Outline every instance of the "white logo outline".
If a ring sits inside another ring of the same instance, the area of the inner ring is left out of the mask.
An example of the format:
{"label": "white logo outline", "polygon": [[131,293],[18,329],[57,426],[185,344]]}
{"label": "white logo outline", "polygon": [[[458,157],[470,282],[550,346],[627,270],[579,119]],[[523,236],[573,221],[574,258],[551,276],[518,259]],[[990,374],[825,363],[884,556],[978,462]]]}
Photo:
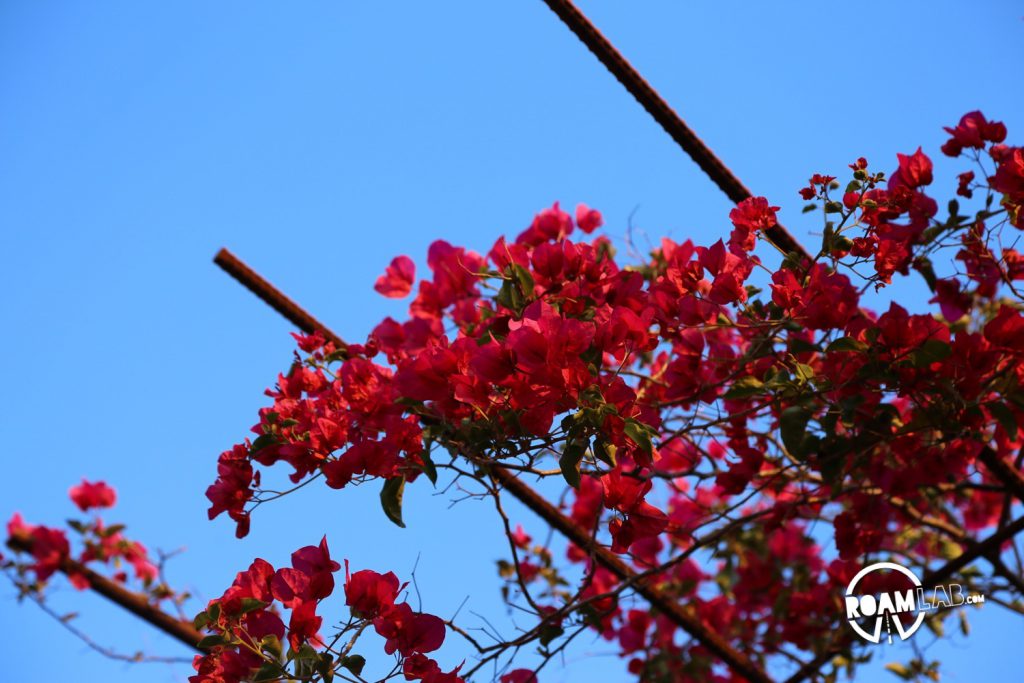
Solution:
{"label": "white logo outline", "polygon": [[[856,633],[869,642],[877,644],[881,641],[881,630],[884,620],[894,623],[901,640],[905,640],[914,634],[921,626],[925,618],[925,611],[918,610],[917,618],[909,629],[904,629],[898,613],[894,610],[892,613],[879,611],[876,617],[873,633],[868,633],[852,618],[848,618],[848,623]],[[897,571],[909,578],[916,588],[923,587],[920,579],[909,569],[893,562],[879,562],[867,566],[860,570],[853,578],[847,588],[846,597],[853,597],[854,590],[862,578],[868,574],[873,572],[887,569]],[[888,640],[891,644],[891,632]]]}

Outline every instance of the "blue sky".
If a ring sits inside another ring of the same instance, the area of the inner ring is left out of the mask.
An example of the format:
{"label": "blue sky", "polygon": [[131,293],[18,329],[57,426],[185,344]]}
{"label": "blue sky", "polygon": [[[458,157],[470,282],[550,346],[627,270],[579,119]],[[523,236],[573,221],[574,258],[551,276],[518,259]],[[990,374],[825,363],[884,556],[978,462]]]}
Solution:
{"label": "blue sky", "polygon": [[[501,233],[518,233],[544,205],[586,202],[604,211],[609,234],[621,239],[629,222],[654,242],[663,235],[709,242],[727,234],[729,204],[539,0],[425,3],[327,2],[61,2],[8,0],[0,4],[0,231],[6,258],[0,273],[4,318],[0,349],[9,388],[0,399],[6,481],[0,514],[21,510],[28,520],[56,524],[73,512],[64,491],[82,476],[110,480],[122,495],[115,515],[149,546],[190,549],[170,566],[171,576],[207,598],[217,595],[256,554],[282,564],[292,550],[328,534],[334,553],[360,566],[408,574],[419,555],[417,575],[428,611],[450,615],[468,594],[472,609],[510,624],[498,599],[494,560],[503,556],[492,512],[416,485],[406,504],[409,529],[397,530],[377,511],[376,490],[310,491],[262,509],[247,540],[234,541],[228,522],[206,522],[204,490],[213,477],[215,456],[247,433],[266,388],[290,360],[289,326],[210,264],[216,249],[226,245],[348,339],[361,339],[377,320],[402,309],[372,292],[372,282],[395,253],[407,253],[422,264],[427,245],[437,237],[485,251]],[[781,219],[802,239],[815,229],[795,193],[813,171],[840,172],[860,154],[891,171],[896,155],[922,145],[936,157],[942,128],[973,108],[1005,122],[1018,143],[1024,127],[1019,71],[1024,55],[1024,10],[1014,2],[937,2],[817,4],[586,1],[581,7],[752,189],[782,206]],[[33,608],[15,606],[10,588],[0,588],[0,613],[9,653],[4,676],[19,679],[181,681],[188,667],[129,667],[91,653]],[[1023,628],[990,605],[972,615],[974,635],[929,650],[947,663],[945,680],[966,681],[1007,672]],[[103,642],[169,655],[182,650],[95,597],[65,591],[53,595],[57,607],[81,612],[80,624]],[[601,644],[586,641],[546,681],[612,680],[620,665]],[[952,194],[954,168],[937,157],[936,195]],[[529,531],[543,537],[543,527],[525,511],[519,516]]]}

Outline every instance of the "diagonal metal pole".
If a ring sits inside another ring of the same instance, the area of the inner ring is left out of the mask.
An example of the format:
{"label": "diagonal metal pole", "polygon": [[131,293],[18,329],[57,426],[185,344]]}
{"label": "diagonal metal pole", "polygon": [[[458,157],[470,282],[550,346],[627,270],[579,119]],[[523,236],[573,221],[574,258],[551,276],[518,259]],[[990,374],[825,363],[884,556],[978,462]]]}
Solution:
{"label": "diagonal metal pole", "polygon": [[[543,0],[546,4],[629,92],[670,136],[698,165],[705,173],[733,202],[738,203],[752,196],[751,192],[733,172],[729,169],[629,62],[570,0]],[[766,231],[768,238],[784,252],[794,251],[807,258],[807,252],[785,227],[780,224]]]}
{"label": "diagonal metal pole", "polygon": [[[736,650],[720,635],[712,631],[677,602],[643,579],[619,557],[600,544],[588,533],[525,483],[505,468],[495,464],[490,473],[497,482],[524,505],[581,548],[621,580],[633,584],[637,592],[648,600],[653,606],[724,662],[735,672],[750,681],[761,683],[771,683],[772,679],[744,654]],[[214,258],[215,263],[305,333],[310,334],[318,330],[340,348],[344,348],[344,342],[337,336],[226,249],[221,249]]]}

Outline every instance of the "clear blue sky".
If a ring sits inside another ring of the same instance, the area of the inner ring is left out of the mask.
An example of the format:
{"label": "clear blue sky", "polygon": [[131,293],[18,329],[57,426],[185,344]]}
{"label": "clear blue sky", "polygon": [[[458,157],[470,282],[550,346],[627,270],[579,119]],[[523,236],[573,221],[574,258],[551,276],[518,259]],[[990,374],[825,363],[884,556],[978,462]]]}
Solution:
{"label": "clear blue sky", "polygon": [[[422,264],[427,244],[440,237],[484,251],[503,232],[516,232],[553,200],[590,203],[604,211],[610,235],[622,237],[629,218],[654,240],[665,234],[710,242],[727,233],[729,204],[539,0],[492,2],[64,2],[7,0],[0,4],[0,230],[5,258],[0,277],[4,298],[0,355],[8,388],[0,399],[5,481],[0,514],[21,510],[29,520],[57,524],[72,513],[65,489],[83,475],[115,483],[122,497],[115,515],[149,546],[190,548],[171,568],[171,577],[207,598],[216,596],[257,553],[277,565],[294,549],[328,534],[334,553],[360,567],[391,569],[406,577],[419,554],[418,577],[428,611],[449,615],[468,594],[471,608],[507,626],[493,564],[503,553],[491,511],[471,502],[453,507],[418,481],[406,504],[409,529],[397,530],[377,510],[376,489],[307,492],[260,510],[248,539],[235,541],[227,521],[206,522],[204,490],[213,477],[216,454],[245,435],[263,401],[262,391],[290,361],[289,326],[209,263],[216,249],[226,244],[345,337],[360,340],[378,319],[401,308],[373,293],[372,282],[395,253],[408,253]],[[1024,141],[1020,69],[1024,62],[1024,9],[1018,2],[756,3],[590,2],[580,5],[751,188],[783,206],[782,219],[801,238],[816,227],[799,213],[797,190],[813,171],[840,171],[860,154],[891,171],[897,151],[935,150],[959,115],[976,107],[1008,124],[1012,141]],[[31,606],[16,607],[9,586],[0,588],[0,620],[7,650],[3,679],[182,681],[189,667],[129,666],[93,654]],[[1023,626],[991,605],[972,615],[975,634],[929,650],[947,662],[945,681],[999,680],[1014,667]],[[183,650],[97,598],[64,590],[52,596],[56,607],[82,612],[81,622],[100,642],[169,655]],[[620,665],[605,646],[588,641],[572,651],[573,666],[546,674],[543,681],[618,681]],[[937,164],[938,195],[952,193],[951,167]],[[536,537],[545,530],[525,512],[518,516]],[[442,663],[455,664],[463,653],[449,649]]]}

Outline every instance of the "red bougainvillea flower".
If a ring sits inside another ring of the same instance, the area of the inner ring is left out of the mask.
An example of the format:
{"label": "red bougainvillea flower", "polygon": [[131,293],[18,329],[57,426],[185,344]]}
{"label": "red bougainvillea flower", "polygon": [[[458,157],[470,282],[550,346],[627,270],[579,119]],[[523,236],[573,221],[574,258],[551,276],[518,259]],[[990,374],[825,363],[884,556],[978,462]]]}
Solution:
{"label": "red bougainvillea flower", "polygon": [[415,276],[415,265],[409,257],[402,255],[392,260],[391,264],[386,268],[385,273],[377,279],[373,289],[389,298],[401,298],[406,296],[410,293]]}
{"label": "red bougainvillea flower", "polygon": [[933,177],[933,165],[928,156],[923,153],[921,146],[911,155],[897,154],[899,166],[895,173],[890,177],[888,189],[892,190],[898,187],[906,187],[914,189],[931,184]]}
{"label": "red bougainvillea flower", "polygon": [[346,563],[346,580],[344,588],[346,595],[346,605],[352,609],[353,613],[362,618],[375,618],[383,612],[394,605],[401,588],[397,576],[391,572],[383,575],[371,570],[362,570],[350,575],[347,560]]}
{"label": "red bougainvillea flower", "polygon": [[333,574],[340,570],[340,564],[331,559],[325,535],[318,546],[306,546],[294,552],[291,557],[293,568],[309,577],[308,593],[307,598],[314,600],[326,598],[333,592],[335,584]]}
{"label": "red bougainvillea flower", "polygon": [[576,223],[580,230],[587,234],[591,233],[595,230],[603,225],[603,219],[601,213],[594,209],[589,208],[586,204],[581,203],[576,208]]}
{"label": "red bougainvillea flower", "polygon": [[763,197],[751,197],[742,201],[730,212],[729,218],[735,227],[728,242],[729,250],[734,253],[743,253],[752,251],[756,243],[756,235],[777,225],[776,213],[780,207],[770,205],[767,199]]}
{"label": "red bougainvillea flower", "polygon": [[980,111],[973,111],[964,115],[956,127],[952,128],[948,127],[943,128],[953,137],[940,148],[944,154],[953,157],[959,156],[964,148],[983,149],[986,142],[1000,143],[1005,139],[1007,132],[1005,125],[1000,122],[989,122]]}
{"label": "red bougainvillea flower", "polygon": [[69,556],[69,544],[65,534],[62,530],[46,527],[26,524],[19,513],[15,513],[7,525],[8,537],[24,539],[30,543],[30,553],[35,561],[31,567],[35,572],[39,581],[45,581],[59,568],[62,561]]}
{"label": "red bougainvillea flower", "polygon": [[405,658],[417,653],[427,653],[438,649],[443,643],[445,636],[445,624],[440,618],[429,614],[415,613],[407,603],[401,603],[386,610],[373,621],[376,632],[386,639],[385,652],[391,654],[398,652]]}
{"label": "red bougainvillea flower", "polygon": [[[863,157],[850,165],[852,179],[816,173],[799,195],[822,210],[821,247],[760,260],[758,234],[776,229],[776,207],[760,196],[735,205],[729,238],[702,244],[665,238],[645,251],[632,244],[624,259],[608,236],[585,237],[602,223],[600,214],[583,204],[571,215],[556,204],[539,212],[517,238],[498,238],[484,256],[439,240],[428,251],[429,278],[420,281],[406,315],[383,320],[362,343],[334,355],[321,338],[297,337],[301,353],[269,392],[252,440],[220,457],[210,513],[227,512],[242,528],[260,487],[256,465],[287,464],[294,483],[321,476],[332,489],[379,483],[385,515],[401,526],[402,488],[422,475],[436,485],[441,474],[474,477],[490,492],[485,471],[466,471],[455,461],[506,463],[510,471],[563,478],[569,489],[561,503],[574,521],[671,600],[686,600],[699,620],[726,640],[766,663],[791,648],[817,652],[842,619],[833,602],[867,555],[894,553],[929,568],[1005,515],[1005,493],[991,455],[1016,468],[1024,417],[1017,388],[1024,385],[1024,297],[1013,283],[1024,278],[1024,261],[1003,226],[1024,227],[1024,150],[1003,144],[1006,128],[974,111],[959,121],[943,150],[989,170],[963,171],[954,186],[961,197],[983,194],[984,210],[950,201],[947,217],[928,193],[937,171],[922,148],[898,156],[895,172],[870,171]],[[568,634],[560,626],[579,618],[616,647],[640,680],[714,680],[718,664],[664,615],[624,598],[621,578],[596,565],[594,551],[570,544],[565,555],[587,579],[579,584],[519,527],[506,527],[512,558],[498,563],[507,599],[538,619],[528,636],[548,647]],[[445,624],[398,601],[402,588],[394,574],[346,570],[345,591],[353,623],[372,622],[407,680],[446,683],[459,677],[423,655],[444,640]],[[276,603],[301,613],[330,587],[329,554],[311,547],[267,583]],[[914,311],[896,294],[876,314],[861,298],[912,273],[922,275],[932,307]],[[412,289],[412,273],[396,259],[378,289],[403,295]],[[532,671],[519,669],[501,676],[502,683],[533,683]],[[316,613],[295,622],[303,634]],[[921,514],[943,522],[922,529]],[[830,530],[827,544],[812,529]]]}
{"label": "red bougainvillea flower", "polygon": [[309,601],[297,605],[292,611],[288,627],[288,636],[289,642],[294,650],[299,650],[305,641],[319,642],[318,634],[322,621],[322,617],[316,614],[317,602]]}
{"label": "red bougainvillea flower", "polygon": [[116,493],[114,489],[101,481],[93,483],[83,478],[81,484],[71,487],[68,494],[78,508],[84,511],[95,508],[106,508],[113,507],[116,502]]}

